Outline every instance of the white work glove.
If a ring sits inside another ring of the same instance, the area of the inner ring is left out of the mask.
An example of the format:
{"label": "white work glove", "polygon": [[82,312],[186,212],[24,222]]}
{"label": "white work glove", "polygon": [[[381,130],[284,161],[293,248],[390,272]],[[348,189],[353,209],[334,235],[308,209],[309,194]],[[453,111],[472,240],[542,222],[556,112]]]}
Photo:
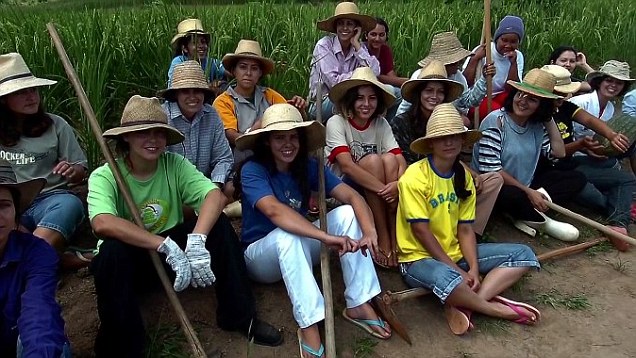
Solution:
{"label": "white work glove", "polygon": [[192,273],[189,261],[185,254],[181,249],[170,237],[166,237],[162,244],[157,249],[157,251],[166,255],[166,261],[177,275],[173,286],[175,291],[179,292],[188,287],[192,277]]}
{"label": "white work glove", "polygon": [[188,235],[187,243],[185,253],[190,263],[192,273],[191,284],[194,288],[210,286],[216,279],[211,269],[211,255],[205,247],[207,236],[202,234],[197,234],[193,233]]}

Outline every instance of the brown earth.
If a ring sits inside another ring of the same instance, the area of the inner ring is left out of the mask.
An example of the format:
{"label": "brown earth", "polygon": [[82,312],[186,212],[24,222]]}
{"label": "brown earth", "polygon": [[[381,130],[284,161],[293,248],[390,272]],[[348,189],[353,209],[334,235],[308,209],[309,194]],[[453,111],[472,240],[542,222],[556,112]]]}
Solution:
{"label": "brown earth", "polygon": [[[440,357],[629,357],[636,356],[636,321],[632,320],[636,313],[636,248],[627,253],[619,253],[605,244],[587,252],[545,263],[541,272],[534,272],[506,293],[507,296],[534,304],[542,311],[542,321],[533,327],[475,316],[475,330],[462,337],[454,336],[448,329],[438,301],[432,296],[403,301],[395,306],[395,313],[409,329],[413,342],[411,347],[395,334],[389,341],[378,341],[343,320],[338,314],[344,306],[341,272],[337,260],[332,259],[332,270],[337,349],[340,357],[413,357],[417,356]],[[282,329],[286,341],[278,348],[267,348],[251,345],[238,333],[224,332],[216,327],[214,317],[216,304],[213,289],[190,289],[178,295],[210,357],[298,357],[296,326],[291,313],[291,307],[283,282],[272,285],[253,284],[260,317]],[[75,357],[91,357],[98,322],[92,277],[83,272],[64,274],[58,294]],[[151,357],[188,357],[187,346],[179,332],[179,325],[164,294],[158,291],[142,300],[149,335],[154,337]],[[495,241],[526,242],[539,254],[565,245],[553,239],[544,237],[532,239],[520,233],[504,220],[494,219],[488,230],[487,239]],[[379,275],[383,288],[395,291],[407,288],[398,273],[380,270]],[[598,234],[578,225],[581,229],[584,239],[591,239]]]}

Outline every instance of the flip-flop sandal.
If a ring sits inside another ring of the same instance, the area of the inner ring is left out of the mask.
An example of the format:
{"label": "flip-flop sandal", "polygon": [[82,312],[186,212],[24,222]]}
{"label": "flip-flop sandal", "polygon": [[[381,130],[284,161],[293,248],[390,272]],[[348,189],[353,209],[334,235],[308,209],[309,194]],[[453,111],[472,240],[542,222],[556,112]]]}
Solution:
{"label": "flip-flop sandal", "polygon": [[370,319],[356,319],[347,315],[346,308],[342,310],[342,315],[344,319],[365,331],[375,337],[384,340],[391,338],[391,334],[384,336],[377,332],[370,327],[375,326],[380,327],[384,329],[386,327],[386,323],[380,318],[374,320]]}
{"label": "flip-flop sandal", "polygon": [[456,307],[449,304],[444,304],[444,312],[447,322],[452,333],[456,335],[463,335],[470,329],[471,325],[470,319],[468,315],[460,309]]}
{"label": "flip-flop sandal", "polygon": [[[384,269],[390,270],[395,269],[387,264],[380,263],[380,262],[373,259],[373,262],[378,266]],[[379,253],[380,254],[386,258],[387,262],[389,261],[392,255],[392,253],[388,254],[388,256],[384,249],[378,248],[378,250],[377,250]]]}
{"label": "flip-flop sandal", "polygon": [[[540,321],[541,315],[540,311],[536,308],[528,304],[521,302],[516,301],[500,296],[494,296],[491,301],[502,303],[510,308],[519,315],[519,318],[513,321],[513,322],[526,325],[531,325],[535,324]],[[531,316],[529,316],[519,309],[519,307],[525,308],[527,310],[533,313],[535,317],[534,321]]]}
{"label": "flip-flop sandal", "polygon": [[322,358],[324,354],[325,349],[322,343],[317,351],[302,342],[302,332],[300,328],[298,328],[297,333],[298,340],[300,351],[300,358],[304,358],[305,357],[304,353],[308,353],[313,357],[315,357]]}
{"label": "flip-flop sandal", "polygon": [[74,256],[80,260],[84,262],[86,262],[90,263],[92,260],[83,255],[87,253],[92,253],[93,250],[67,250],[63,253],[66,254],[72,255]]}

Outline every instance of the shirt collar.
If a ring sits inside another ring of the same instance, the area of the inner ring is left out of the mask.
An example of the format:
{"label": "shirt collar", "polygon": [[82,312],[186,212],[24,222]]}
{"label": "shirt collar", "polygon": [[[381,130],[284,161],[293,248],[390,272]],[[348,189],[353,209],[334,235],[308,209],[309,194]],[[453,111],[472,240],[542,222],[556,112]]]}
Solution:
{"label": "shirt collar", "polygon": [[[164,109],[167,113],[169,119],[174,120],[180,118],[185,121],[186,120],[179,108],[178,103],[174,102],[166,101],[163,105]],[[211,112],[212,108],[209,104],[205,103],[202,108],[196,115],[192,122],[196,121],[197,119],[210,112]]]}
{"label": "shirt collar", "polygon": [[[229,88],[228,86],[227,92],[236,100],[240,102],[248,103],[252,103],[245,98],[241,95],[236,92],[234,87],[230,86]],[[258,94],[260,93],[261,95],[260,97],[264,97],[264,94],[267,89],[268,88],[258,85],[256,85],[254,95],[255,99],[254,103],[258,103],[258,98],[259,98]]]}

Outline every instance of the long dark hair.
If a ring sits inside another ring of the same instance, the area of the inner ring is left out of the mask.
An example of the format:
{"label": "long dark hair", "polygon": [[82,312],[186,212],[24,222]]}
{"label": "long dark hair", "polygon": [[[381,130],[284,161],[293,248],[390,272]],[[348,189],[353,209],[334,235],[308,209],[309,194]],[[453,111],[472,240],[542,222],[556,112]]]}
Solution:
{"label": "long dark hair", "polygon": [[[602,82],[610,76],[604,75],[592,78],[589,82],[590,86],[593,91],[598,91]],[[620,80],[618,80],[623,82],[624,84],[623,89],[613,98],[619,98],[623,96],[629,91],[631,87],[629,82]]]}
{"label": "long dark hair", "polygon": [[372,116],[374,119],[380,116],[384,115],[387,109],[387,105],[385,102],[383,91],[374,85],[370,84],[366,85],[366,84],[351,88],[347,91],[340,101],[336,105],[338,112],[346,118],[353,115],[355,111],[354,107],[358,96],[358,89],[363,86],[369,86],[373,89],[378,101],[376,109]]}
{"label": "long dark hair", "polygon": [[[308,207],[309,199],[311,194],[308,175],[308,167],[309,153],[306,146],[307,140],[306,134],[304,130],[298,129],[299,142],[300,146],[297,155],[292,162],[290,166],[290,172],[292,177],[297,184],[301,193],[302,201],[301,208],[306,210]],[[268,139],[272,132],[258,136],[257,145],[252,149],[254,154],[237,165],[236,174],[233,179],[233,184],[235,189],[234,198],[238,200],[242,192],[241,173],[244,166],[248,161],[253,161],[262,165],[266,168],[269,173],[275,174],[277,171],[273,155],[270,147],[266,144]]]}
{"label": "long dark hair", "polygon": [[209,42],[206,35],[199,34],[193,33],[182,37],[178,40],[174,50],[173,57],[173,58],[179,56],[184,55],[189,58],[191,59],[193,58],[192,54],[187,54],[183,52],[183,48],[185,45],[186,49],[188,45],[193,41],[195,37],[203,37],[207,42],[209,46]]}
{"label": "long dark hair", "polygon": [[[530,117],[529,121],[534,122],[548,122],[551,120],[555,110],[555,100],[539,97],[540,102],[537,109],[534,114]],[[512,88],[504,102],[504,107],[505,111],[509,113],[513,113],[513,101],[519,90],[515,88]]]}
{"label": "long dark hair", "polygon": [[39,137],[45,133],[53,124],[53,120],[47,115],[41,102],[37,113],[25,116],[25,118],[18,120],[15,113],[12,111],[0,99],[0,145],[10,147],[17,145],[21,136],[30,137]]}
{"label": "long dark hair", "polygon": [[576,56],[578,52],[573,46],[563,45],[554,49],[550,55],[546,63],[548,65],[552,64],[556,64],[556,60],[560,57],[562,53],[567,52],[573,52]]}
{"label": "long dark hair", "polygon": [[461,200],[468,198],[472,193],[471,191],[466,189],[466,175],[464,166],[460,162],[459,156],[457,156],[453,164],[453,170],[454,174],[453,181],[453,186],[456,194]]}
{"label": "long dark hair", "polygon": [[[408,119],[411,125],[411,128],[415,129],[418,136],[424,136],[426,133],[426,126],[429,118],[424,118],[424,113],[421,107],[421,93],[431,81],[429,82],[427,81],[417,86],[415,92],[419,94],[411,104],[411,106],[408,111]],[[443,81],[439,81],[444,87],[445,95],[445,99],[448,95],[449,91],[449,85]],[[424,119],[423,123],[419,122]]]}

